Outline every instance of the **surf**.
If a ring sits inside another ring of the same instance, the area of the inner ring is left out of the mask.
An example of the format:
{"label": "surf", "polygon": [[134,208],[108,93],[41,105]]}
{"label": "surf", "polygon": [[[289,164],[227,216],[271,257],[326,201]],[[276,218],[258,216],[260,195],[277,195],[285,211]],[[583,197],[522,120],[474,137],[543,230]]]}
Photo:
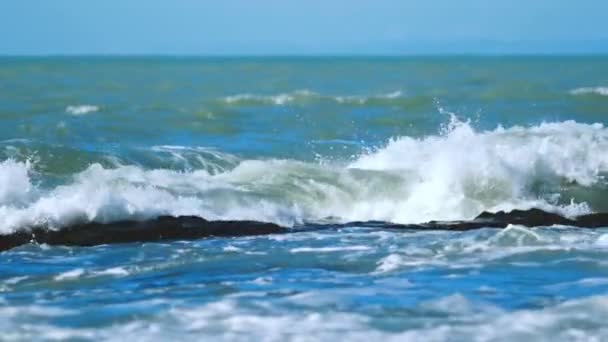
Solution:
{"label": "surf", "polygon": [[358,154],[342,160],[304,161],[288,159],[246,159],[208,149],[167,146],[150,147],[148,152],[163,158],[197,161],[186,168],[152,168],[120,161],[111,166],[94,163],[68,177],[66,181],[54,187],[42,187],[36,179],[44,178],[44,172],[36,169],[36,161],[3,160],[0,164],[0,178],[8,182],[0,194],[0,225],[3,233],[13,232],[23,227],[41,225],[60,227],[78,222],[109,222],[128,219],[144,220],[164,215],[174,216],[191,215],[213,220],[252,220],[292,226],[308,222],[340,222],[376,220],[404,224],[441,220],[468,220],[485,211],[537,208],[567,216],[581,215],[604,208],[596,193],[603,194],[608,163],[608,129],[601,124],[590,124],[567,121],[527,126],[500,127],[485,131],[474,129],[472,122],[459,120],[454,115],[438,134],[419,137],[395,137],[380,146],[365,149]]}

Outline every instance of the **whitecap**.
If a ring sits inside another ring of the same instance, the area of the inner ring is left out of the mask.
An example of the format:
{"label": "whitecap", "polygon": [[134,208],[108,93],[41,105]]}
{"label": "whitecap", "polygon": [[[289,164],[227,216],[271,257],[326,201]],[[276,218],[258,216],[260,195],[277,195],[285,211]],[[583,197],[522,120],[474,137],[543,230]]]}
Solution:
{"label": "whitecap", "polygon": [[608,87],[598,86],[600,87],[583,87],[574,89],[570,91],[570,94],[575,95],[591,95],[608,96]]}
{"label": "whitecap", "polygon": [[0,162],[0,206],[11,204],[16,205],[22,204],[25,202],[33,195],[34,187],[30,180],[29,176],[32,171],[30,162],[18,162],[11,159]]}
{"label": "whitecap", "polygon": [[242,251],[242,248],[237,247],[233,245],[229,245],[224,247],[223,246],[223,251],[228,252],[238,252]]}
{"label": "whitecap", "polygon": [[273,104],[279,106],[286,105],[299,99],[303,99],[317,97],[317,93],[307,90],[297,90],[290,93],[282,93],[274,95],[263,95],[247,93],[233,95],[222,98],[222,101],[228,104],[254,103]]}
{"label": "whitecap", "polygon": [[278,106],[282,106],[301,101],[327,101],[342,104],[364,105],[371,101],[388,101],[404,97],[404,93],[400,90],[372,95],[328,95],[319,93],[305,89],[290,92],[271,95],[266,95],[250,93],[245,93],[232,95],[221,98],[221,101],[227,104],[246,104],[250,103],[257,104],[269,104]]}
{"label": "whitecap", "polygon": [[14,277],[4,280],[4,283],[10,285],[14,285],[23,281],[29,278],[28,276],[17,276],[19,277]]}
{"label": "whitecap", "polygon": [[96,112],[100,110],[100,107],[93,105],[71,105],[65,108],[66,113],[76,116],[85,115],[91,113]]}
{"label": "whitecap", "polygon": [[92,275],[99,276],[114,276],[116,277],[125,276],[129,275],[129,271],[122,267],[112,267],[114,268],[110,268],[98,271],[92,272]]}
{"label": "whitecap", "polygon": [[71,280],[76,279],[80,277],[85,273],[84,269],[78,268],[77,268],[60,274],[54,277],[54,280],[58,281]]}
{"label": "whitecap", "polygon": [[372,249],[367,246],[337,246],[335,247],[302,247],[294,248],[289,251],[292,253],[328,253],[344,251],[366,251]]}

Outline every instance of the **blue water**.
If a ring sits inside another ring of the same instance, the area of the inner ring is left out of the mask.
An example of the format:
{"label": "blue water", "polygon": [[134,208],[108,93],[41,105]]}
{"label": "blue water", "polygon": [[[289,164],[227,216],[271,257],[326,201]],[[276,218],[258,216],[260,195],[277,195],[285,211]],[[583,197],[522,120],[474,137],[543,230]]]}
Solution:
{"label": "blue water", "polygon": [[[379,220],[401,223],[470,219],[483,211],[538,208],[568,215],[607,211],[608,130],[605,126],[608,101],[608,59],[600,57],[288,58],[209,59],[195,58],[86,58],[0,58],[0,233],[5,234],[43,224],[54,230],[79,222],[153,218],[159,215],[196,215],[211,219],[251,219],[304,228],[307,223]],[[601,340],[607,338],[608,298],[608,229],[584,230],[566,227],[487,229],[465,232],[395,231],[352,226],[344,229],[253,237],[78,247],[26,245],[0,253],[0,326],[5,340],[321,340],[382,338],[389,340]]]}

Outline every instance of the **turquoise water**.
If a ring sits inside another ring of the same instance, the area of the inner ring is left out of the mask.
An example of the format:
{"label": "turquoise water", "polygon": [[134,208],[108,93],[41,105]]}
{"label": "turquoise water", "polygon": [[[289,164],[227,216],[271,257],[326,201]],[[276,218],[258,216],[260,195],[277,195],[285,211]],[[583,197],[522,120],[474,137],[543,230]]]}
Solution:
{"label": "turquoise water", "polygon": [[[302,227],[309,223],[379,220],[401,223],[469,219],[484,211],[539,208],[567,215],[608,211],[608,127],[608,57],[260,58],[0,58],[0,233],[6,234],[42,224],[56,230],[76,222],[153,218],[160,215],[196,215],[211,219],[249,219]],[[353,226],[338,231],[306,232],[277,236],[103,246],[86,248],[27,245],[0,254],[0,325],[7,340],[58,339],[129,339],[318,340],[383,338],[399,340],[512,340],[518,338],[582,340],[607,338],[605,323],[608,313],[607,230],[584,231],[566,227],[487,229],[468,232],[394,232]]]}

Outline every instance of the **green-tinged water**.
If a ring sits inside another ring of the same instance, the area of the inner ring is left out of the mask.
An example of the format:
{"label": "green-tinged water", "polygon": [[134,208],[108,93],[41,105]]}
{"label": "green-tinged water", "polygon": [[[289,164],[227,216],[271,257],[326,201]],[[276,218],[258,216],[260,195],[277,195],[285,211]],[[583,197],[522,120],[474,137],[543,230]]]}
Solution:
{"label": "green-tinged water", "polygon": [[[380,220],[401,223],[469,219],[484,211],[537,208],[569,215],[608,211],[608,57],[519,57],[313,58],[210,58],[108,57],[0,58],[0,233],[5,234],[41,224],[55,230],[79,222],[153,218],[159,215],[194,215],[212,219],[248,219],[305,227],[307,223]],[[601,340],[608,336],[602,320],[606,317],[606,232],[553,227],[536,230],[513,226],[504,231],[485,229],[466,233],[390,232],[352,227],[342,230],[296,233],[283,237],[246,238],[74,248],[27,245],[0,254],[0,325],[7,339],[120,339],[127,336],[145,340],[221,338],[227,340],[348,339],[443,340],[511,340],[516,338]]]}

